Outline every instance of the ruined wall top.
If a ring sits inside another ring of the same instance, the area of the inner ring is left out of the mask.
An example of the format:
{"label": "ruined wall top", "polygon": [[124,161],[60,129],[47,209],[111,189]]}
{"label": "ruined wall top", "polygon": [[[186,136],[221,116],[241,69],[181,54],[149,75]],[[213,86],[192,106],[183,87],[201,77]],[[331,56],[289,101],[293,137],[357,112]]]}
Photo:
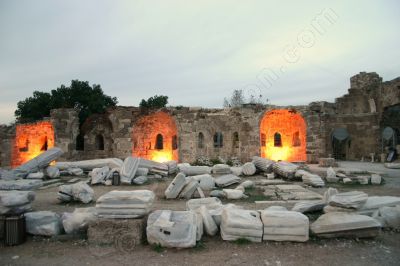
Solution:
{"label": "ruined wall top", "polygon": [[375,72],[368,72],[370,73],[364,72],[360,72],[359,74],[355,75],[350,78],[350,83],[351,89],[361,89],[368,90],[372,89],[377,88],[382,84],[382,78]]}

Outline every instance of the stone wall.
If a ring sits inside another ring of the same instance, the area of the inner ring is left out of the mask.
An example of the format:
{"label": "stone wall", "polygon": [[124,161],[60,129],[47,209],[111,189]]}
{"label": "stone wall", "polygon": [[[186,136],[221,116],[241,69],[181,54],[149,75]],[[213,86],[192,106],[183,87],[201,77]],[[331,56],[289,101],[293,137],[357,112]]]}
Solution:
{"label": "stone wall", "polygon": [[[350,87],[347,94],[336,99],[335,103],[323,102],[313,102],[306,106],[271,106],[247,105],[240,108],[213,109],[186,107],[172,107],[159,110],[147,110],[136,107],[125,107],[121,106],[108,109],[104,114],[93,115],[87,119],[80,129],[78,115],[74,109],[62,109],[52,110],[50,121],[54,128],[55,146],[61,147],[66,153],[61,160],[76,160],[109,157],[125,158],[133,153],[135,147],[134,132],[138,133],[140,139],[154,147],[157,131],[167,135],[167,143],[171,144],[173,134],[167,134],[163,127],[170,128],[171,123],[176,125],[177,148],[174,152],[180,161],[193,162],[201,156],[205,156],[211,159],[222,158],[227,160],[236,157],[244,162],[250,160],[252,156],[261,154],[261,141],[260,128],[263,117],[271,110],[283,109],[294,110],[304,118],[306,129],[305,137],[306,160],[314,163],[321,157],[326,157],[333,154],[332,132],[338,128],[345,128],[351,137],[346,150],[346,159],[355,160],[369,157],[371,153],[378,155],[382,152],[382,131],[384,127],[389,126],[395,129],[400,140],[400,82],[400,78],[384,82],[378,74],[362,72],[350,78]],[[15,134],[15,127],[0,126],[0,160],[2,166],[10,165],[12,145]],[[150,117],[158,112],[164,113],[170,122],[154,124],[150,123],[146,126],[143,122],[145,117]],[[80,132],[83,138],[83,150],[77,150],[77,137]]]}

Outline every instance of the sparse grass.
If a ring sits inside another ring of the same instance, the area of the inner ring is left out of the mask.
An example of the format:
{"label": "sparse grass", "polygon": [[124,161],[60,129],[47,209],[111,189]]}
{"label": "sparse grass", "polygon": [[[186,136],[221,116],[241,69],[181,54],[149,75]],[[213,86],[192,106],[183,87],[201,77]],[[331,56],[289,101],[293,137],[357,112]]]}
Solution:
{"label": "sparse grass", "polygon": [[154,251],[158,253],[162,253],[164,251],[164,247],[163,247],[159,244],[155,244],[157,245],[153,245],[153,247],[152,247]]}
{"label": "sparse grass", "polygon": [[251,241],[245,238],[240,238],[238,239],[237,239],[234,241],[233,242],[238,245],[246,245],[251,243]]}

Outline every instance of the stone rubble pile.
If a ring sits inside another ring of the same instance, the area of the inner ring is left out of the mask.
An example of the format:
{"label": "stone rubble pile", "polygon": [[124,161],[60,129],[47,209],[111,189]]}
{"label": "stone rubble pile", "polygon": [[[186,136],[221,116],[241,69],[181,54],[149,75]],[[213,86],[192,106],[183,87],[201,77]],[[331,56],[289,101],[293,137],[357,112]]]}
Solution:
{"label": "stone rubble pile", "polygon": [[326,174],[326,181],[329,183],[336,183],[340,182],[346,184],[359,184],[366,185],[370,184],[375,185],[380,185],[382,182],[382,177],[380,174],[359,169],[339,169],[338,168],[336,172],[332,167],[328,167]]}
{"label": "stone rubble pile", "polygon": [[84,182],[79,182],[74,184],[68,185],[63,185],[59,186],[58,197],[59,200],[63,202],[78,201],[79,201],[86,204],[90,202],[94,199],[94,192],[92,188]]}
{"label": "stone rubble pile", "polygon": [[24,213],[32,209],[31,204],[35,198],[35,192],[31,191],[17,191],[11,190],[9,191],[0,191],[0,215],[12,215]]}

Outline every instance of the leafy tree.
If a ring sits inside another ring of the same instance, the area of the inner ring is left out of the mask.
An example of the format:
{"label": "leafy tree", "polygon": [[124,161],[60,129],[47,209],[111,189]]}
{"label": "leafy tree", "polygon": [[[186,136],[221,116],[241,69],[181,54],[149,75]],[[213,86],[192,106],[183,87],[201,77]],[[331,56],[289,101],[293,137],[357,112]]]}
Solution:
{"label": "leafy tree", "polygon": [[162,108],[166,106],[168,102],[168,96],[159,95],[155,95],[147,99],[148,100],[142,99],[139,106],[145,108],[155,109]]}
{"label": "leafy tree", "polygon": [[245,102],[245,97],[242,89],[239,90],[237,89],[232,92],[232,95],[230,99],[224,98],[224,107],[238,107],[242,106]]}
{"label": "leafy tree", "polygon": [[29,97],[22,101],[18,102],[18,109],[14,112],[18,122],[28,122],[37,120],[50,115],[50,110],[58,108],[75,108],[79,113],[79,118],[81,125],[89,115],[96,113],[103,113],[107,107],[115,106],[118,102],[116,97],[112,97],[105,95],[99,84],[97,85],[90,86],[87,81],[72,80],[71,85],[67,88],[64,84],[49,93],[34,91],[33,97]]}

